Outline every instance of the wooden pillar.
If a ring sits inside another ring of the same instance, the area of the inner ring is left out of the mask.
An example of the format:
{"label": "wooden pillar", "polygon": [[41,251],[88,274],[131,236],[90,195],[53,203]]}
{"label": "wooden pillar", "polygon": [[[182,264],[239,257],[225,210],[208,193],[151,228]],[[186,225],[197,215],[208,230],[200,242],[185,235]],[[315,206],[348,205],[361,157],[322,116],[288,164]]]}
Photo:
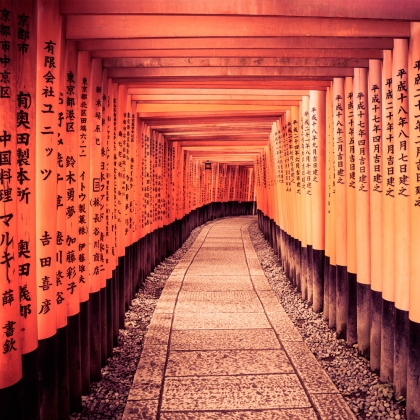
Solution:
{"label": "wooden pillar", "polygon": [[90,191],[89,187],[90,173],[90,149],[91,133],[90,128],[91,114],[91,110],[89,106],[89,89],[91,82],[91,61],[89,52],[78,52],[77,75],[77,82],[76,93],[78,98],[77,115],[76,123],[79,127],[78,134],[78,173],[77,177],[79,196],[77,212],[78,219],[79,249],[78,259],[79,261],[79,273],[78,277],[79,287],[81,339],[82,393],[86,395],[90,392],[90,321],[89,298],[89,231],[88,227],[89,217],[89,211]]}
{"label": "wooden pillar", "polygon": [[124,230],[125,226],[125,190],[126,186],[125,179],[125,153],[123,128],[124,111],[126,100],[127,90],[126,86],[119,85],[115,94],[117,101],[116,124],[117,132],[117,136],[116,177],[117,190],[116,211],[116,247],[118,259],[119,280],[119,328],[125,328],[125,312],[126,308],[125,293],[125,287],[126,278],[124,257],[125,255],[125,235]]}
{"label": "wooden pillar", "polygon": [[118,152],[117,131],[118,94],[118,84],[112,82],[112,79],[108,79],[108,96],[110,97],[111,105],[111,139],[110,150],[112,154],[111,181],[110,207],[111,217],[110,241],[111,245],[111,257],[114,265],[113,284],[114,287],[113,292],[114,315],[113,320],[113,342],[114,346],[118,345],[119,325],[120,308],[119,293],[120,268],[118,259],[117,240],[117,202],[118,180],[117,176],[118,170],[118,165],[117,156]]}
{"label": "wooden pillar", "polygon": [[409,321],[408,317],[409,303],[410,265],[410,192],[409,137],[408,69],[408,39],[394,39],[392,75],[393,91],[394,138],[395,146],[394,150],[395,156],[395,183],[396,187],[395,202],[395,302],[396,312],[394,358],[394,392],[396,397],[406,396],[408,345],[408,333]]}
{"label": "wooden pillar", "polygon": [[53,419],[58,417],[57,348],[57,295],[56,276],[57,272],[56,257],[56,251],[57,213],[50,210],[57,207],[57,165],[58,109],[60,70],[61,17],[58,12],[58,1],[43,1],[39,0],[37,6],[37,62],[36,81],[37,85],[36,96],[37,109],[36,126],[36,247],[36,259],[38,332],[39,348],[40,388],[40,419]]}
{"label": "wooden pillar", "polygon": [[407,408],[406,412],[408,420],[413,420],[420,417],[420,401],[418,397],[420,389],[420,309],[418,304],[420,296],[420,286],[417,275],[420,271],[420,260],[417,255],[420,244],[419,236],[415,233],[420,231],[420,108],[419,103],[420,85],[420,24],[416,22],[411,22],[411,35],[409,47],[408,75],[409,97],[409,111],[412,119],[410,123],[409,138],[410,192],[410,224],[411,228],[410,247],[410,259],[409,320],[408,353],[407,380]]}
{"label": "wooden pillar", "polygon": [[325,113],[326,109],[326,95],[324,91],[316,91],[310,90],[310,118],[312,165],[312,172],[311,176],[312,188],[312,226],[313,256],[313,308],[314,312],[320,312],[323,308],[323,269],[325,250],[325,169],[326,117]]}
{"label": "wooden pillar", "polygon": [[356,195],[356,158],[354,109],[353,82],[353,78],[346,76],[344,85],[345,97],[345,130],[348,135],[346,138],[346,177],[347,199],[347,263],[348,285],[348,310],[347,341],[348,345],[354,345],[357,341],[357,277],[356,248],[356,203],[355,199]]}
{"label": "wooden pillar", "polygon": [[88,215],[87,219],[89,228],[88,233],[89,237],[87,253],[89,260],[89,306],[90,328],[90,380],[96,382],[101,379],[101,318],[102,312],[100,291],[102,286],[101,277],[103,267],[101,263],[101,247],[102,243],[101,218],[101,156],[102,112],[102,60],[94,58],[91,62],[90,69],[91,69],[88,82],[88,104],[90,111],[90,120],[88,120],[87,130],[90,131],[90,143],[88,146],[90,149],[89,175],[87,177],[86,188],[89,192],[89,199],[86,204]]}
{"label": "wooden pillar", "polygon": [[306,157],[305,138],[305,134],[307,127],[305,124],[306,119],[304,114],[303,101],[300,107],[300,178],[301,176],[300,182],[301,192],[300,196],[301,216],[301,268],[301,295],[303,300],[307,300],[308,290],[308,261],[307,238],[307,233],[306,222],[307,218],[306,197],[307,192],[306,189]]}
{"label": "wooden pillar", "polygon": [[368,86],[367,69],[363,68],[356,68],[354,71],[354,97],[355,127],[354,125],[355,137],[356,185],[356,239],[357,245],[356,249],[357,269],[357,333],[358,349],[361,354],[368,354],[370,346],[371,309],[370,268],[370,198],[369,191],[370,187],[369,168],[369,123],[368,119],[369,115],[368,96]]}
{"label": "wooden pillar", "polygon": [[[16,40],[17,26],[17,13],[16,2],[1,0],[0,5],[2,12],[0,19],[0,23],[5,29],[0,36],[0,42],[9,47],[2,50],[2,57],[4,61],[1,68],[2,84],[0,88],[0,187],[1,194],[0,227],[0,292],[2,297],[0,314],[1,342],[2,350],[0,354],[0,399],[2,414],[7,419],[23,419],[22,400],[22,346],[20,310],[20,296],[18,244],[18,219],[17,190],[18,186],[16,174],[18,169],[17,160],[17,133],[22,131],[19,125],[19,114],[16,108],[18,67],[17,62]],[[27,126],[33,125],[35,121],[30,121],[25,119]],[[28,298],[36,301],[34,296],[30,296],[28,291]],[[36,305],[32,308],[35,313]],[[16,124],[16,114],[18,119]]]}
{"label": "wooden pillar", "polygon": [[57,321],[57,364],[58,418],[66,418],[70,415],[69,396],[69,375],[68,352],[68,321],[67,298],[67,289],[66,285],[63,281],[66,265],[67,252],[66,235],[66,213],[65,200],[66,192],[65,171],[66,149],[67,137],[65,131],[65,122],[66,106],[64,98],[66,87],[66,75],[64,65],[67,56],[64,31],[61,32],[61,53],[59,58],[61,65],[60,78],[58,81],[59,94],[57,120],[58,118],[57,137],[57,172],[56,201],[57,223],[55,237],[56,247],[56,285]]}
{"label": "wooden pillar", "polygon": [[111,238],[112,219],[111,218],[111,181],[112,177],[111,154],[111,140],[112,102],[111,98],[112,90],[112,83],[108,77],[106,69],[103,71],[102,90],[102,141],[101,164],[101,199],[102,229],[103,234],[102,247],[102,253],[106,294],[106,338],[105,336],[106,347],[102,353],[102,363],[112,355],[113,344],[114,314],[115,309],[113,275],[115,267],[111,252],[112,247]]}
{"label": "wooden pillar", "polygon": [[78,164],[79,159],[78,128],[77,113],[78,109],[77,80],[77,56],[76,43],[68,40],[66,44],[65,73],[65,89],[64,93],[65,111],[64,129],[66,140],[66,155],[64,163],[66,220],[66,232],[65,241],[67,248],[65,262],[64,279],[60,280],[65,284],[67,295],[68,331],[69,346],[68,350],[69,370],[69,400],[71,412],[80,411],[82,407],[81,356],[81,338],[79,285],[79,263],[78,259],[79,247],[79,221],[77,212],[79,199]]}
{"label": "wooden pillar", "polygon": [[385,193],[383,199],[383,234],[382,259],[383,269],[382,294],[381,353],[380,378],[382,382],[393,383],[394,349],[395,319],[395,229],[389,227],[395,226],[395,199],[396,193],[394,155],[394,132],[392,70],[392,51],[385,49],[383,58],[382,77],[382,110],[383,132],[383,157],[384,189]]}
{"label": "wooden pillar", "polygon": [[334,150],[335,158],[334,162],[335,180],[336,216],[334,230],[336,237],[336,274],[337,278],[336,291],[336,329],[337,337],[345,339],[347,335],[348,305],[347,249],[347,196],[346,173],[346,142],[347,134],[345,118],[346,113],[345,104],[344,78],[335,78],[333,82],[333,97],[334,129]]}
{"label": "wooden pillar", "polygon": [[[20,30],[22,35],[18,37],[17,50],[17,68],[18,74],[16,96],[17,114],[27,120],[31,124],[20,123],[18,119],[16,136],[17,150],[21,158],[17,160],[17,205],[18,235],[16,239],[18,246],[18,253],[16,257],[18,264],[19,285],[20,327],[22,334],[22,348],[23,398],[25,402],[22,406],[24,418],[33,418],[39,416],[39,379],[38,356],[37,315],[36,306],[37,287],[36,266],[37,262],[35,250],[36,246],[36,214],[35,210],[36,174],[36,128],[35,124],[36,116],[36,55],[37,51],[36,8],[36,1],[17,2],[17,30],[12,30],[11,37]],[[9,173],[8,167],[0,169],[2,186],[4,181],[4,175]],[[8,98],[0,98],[0,109],[3,101]],[[19,398],[13,398],[14,402],[19,403]],[[18,418],[19,409],[14,415]]]}
{"label": "wooden pillar", "polygon": [[309,96],[302,96],[302,110],[304,121],[303,123],[304,127],[304,144],[305,156],[304,160],[305,168],[306,197],[305,196],[306,219],[306,223],[307,261],[307,302],[311,305],[313,301],[313,265],[312,216],[312,164],[311,141],[311,132],[309,100]]}
{"label": "wooden pillar", "polygon": [[300,114],[298,106],[292,106],[291,109],[292,135],[292,151],[293,159],[292,163],[294,168],[293,200],[294,202],[293,206],[294,210],[294,247],[293,245],[295,264],[295,269],[296,285],[299,292],[301,292],[301,231],[302,225],[301,221],[302,217],[301,198],[301,176],[300,171],[301,167],[300,160],[300,129],[299,118]]}
{"label": "wooden pillar", "polygon": [[371,260],[372,318],[370,340],[370,366],[373,371],[379,372],[380,368],[381,341],[382,297],[382,249],[383,237],[382,233],[383,227],[383,191],[384,185],[382,167],[382,153],[383,149],[382,138],[383,129],[382,126],[382,83],[381,79],[382,73],[382,61],[378,60],[369,60],[369,67],[368,93],[369,115],[369,138],[370,162],[369,166],[370,170],[370,209],[371,217],[370,221],[371,235]]}

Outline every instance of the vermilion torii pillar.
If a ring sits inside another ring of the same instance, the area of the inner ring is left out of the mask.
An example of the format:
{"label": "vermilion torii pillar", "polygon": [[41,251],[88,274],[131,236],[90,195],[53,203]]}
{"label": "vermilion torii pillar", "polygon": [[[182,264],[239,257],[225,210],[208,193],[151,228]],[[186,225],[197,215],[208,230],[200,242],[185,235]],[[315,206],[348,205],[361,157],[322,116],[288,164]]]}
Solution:
{"label": "vermilion torii pillar", "polygon": [[420,390],[420,309],[418,304],[420,295],[420,286],[417,275],[420,271],[420,260],[417,255],[420,244],[420,239],[418,233],[420,229],[420,107],[419,103],[420,83],[420,24],[414,21],[411,25],[411,36],[409,46],[408,73],[409,99],[409,111],[411,119],[410,124],[409,137],[410,191],[410,228],[411,233],[410,242],[410,278],[409,311],[408,355],[407,378],[407,415],[409,419],[415,418],[420,412],[420,401],[418,397]]}
{"label": "vermilion torii pillar", "polygon": [[[22,389],[22,347],[20,313],[20,297],[18,239],[17,175],[17,133],[23,132],[16,124],[17,77],[19,76],[16,70],[17,52],[16,48],[11,48],[4,52],[3,61],[1,70],[2,80],[0,103],[0,160],[1,164],[0,175],[1,204],[0,217],[0,291],[1,297],[0,326],[2,330],[0,360],[0,387],[3,391],[1,400],[5,415],[11,418],[16,413],[17,418],[23,418],[23,411],[18,399]],[[0,6],[4,12],[0,17],[0,24],[9,30],[0,35],[0,42],[15,46],[17,42],[17,4],[13,1],[1,1]],[[27,291],[27,298],[36,302],[36,287],[30,283],[30,288],[22,289]],[[33,246],[33,254],[36,246],[35,240]],[[28,96],[26,106],[30,104]],[[30,121],[25,119],[28,127]],[[33,282],[34,277],[27,279]],[[36,311],[36,303],[32,309]],[[33,99],[35,107],[35,96]],[[31,268],[35,270],[35,265]],[[29,265],[27,271],[29,275]],[[32,290],[35,295],[31,295]]]}
{"label": "vermilion torii pillar", "polygon": [[313,263],[312,267],[313,279],[313,311],[318,312],[322,311],[323,299],[323,268],[325,248],[325,163],[326,107],[326,97],[324,91],[314,91],[310,91],[309,111],[310,131],[312,162],[311,184],[312,200],[312,221]]}
{"label": "vermilion torii pillar", "polygon": [[382,62],[378,60],[370,60],[369,65],[368,91],[369,121],[369,139],[370,161],[369,165],[370,175],[370,210],[371,216],[370,220],[371,232],[371,278],[372,300],[372,316],[370,348],[370,365],[372,370],[379,372],[380,368],[381,346],[382,302],[382,279],[383,257],[382,249],[383,227],[383,202],[384,180],[382,168],[383,164],[382,157],[383,151],[382,102]]}
{"label": "vermilion torii pillar", "polygon": [[57,349],[57,294],[56,277],[57,273],[56,256],[57,212],[51,210],[57,208],[57,157],[58,125],[61,59],[61,17],[58,13],[58,1],[37,1],[37,61],[36,84],[36,202],[36,238],[34,250],[36,254],[37,301],[39,352],[39,368],[42,373],[40,406],[41,419],[57,418],[59,410],[58,404]]}
{"label": "vermilion torii pillar", "polygon": [[394,360],[394,390],[396,397],[406,396],[408,341],[408,323],[410,271],[410,190],[410,163],[409,158],[410,152],[409,129],[408,72],[408,39],[394,39],[392,74],[393,92],[394,138],[394,150],[395,164],[394,168],[395,188],[395,304],[396,310],[395,333]]}
{"label": "vermilion torii pillar", "polygon": [[369,115],[368,98],[368,73],[366,68],[359,68],[354,71],[353,99],[354,111],[354,131],[356,171],[356,237],[357,245],[356,249],[357,269],[357,333],[358,349],[361,354],[368,354],[370,346],[371,310],[371,292],[370,285],[371,281],[370,260],[370,200],[369,190],[370,186],[369,169],[369,130],[368,119]]}
{"label": "vermilion torii pillar", "polygon": [[333,82],[333,107],[334,123],[333,127],[334,133],[334,144],[335,162],[334,166],[335,174],[336,208],[335,230],[336,240],[336,274],[337,278],[336,297],[336,328],[337,336],[341,338],[345,338],[347,334],[348,304],[347,252],[347,197],[346,174],[346,143],[347,133],[345,123],[345,101],[344,78],[335,78]]}
{"label": "vermilion torii pillar", "polygon": [[392,69],[392,51],[384,51],[382,70],[382,116],[383,138],[383,158],[382,156],[384,179],[383,214],[383,236],[382,249],[383,257],[382,262],[383,266],[382,271],[382,296],[381,349],[380,377],[382,381],[389,383],[393,383],[394,349],[395,319],[395,230],[388,226],[394,226],[395,222],[395,201],[396,191],[394,171],[395,171],[394,136],[393,95],[392,80],[393,76]]}

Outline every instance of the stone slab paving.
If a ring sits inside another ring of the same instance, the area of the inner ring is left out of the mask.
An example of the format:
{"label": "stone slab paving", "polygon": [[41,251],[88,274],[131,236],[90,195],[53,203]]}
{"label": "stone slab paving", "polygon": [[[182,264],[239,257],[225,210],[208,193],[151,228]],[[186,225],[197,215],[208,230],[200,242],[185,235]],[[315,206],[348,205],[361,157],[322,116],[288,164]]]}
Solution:
{"label": "stone slab paving", "polygon": [[351,420],[355,418],[336,388],[308,349],[267,282],[251,242],[247,227],[255,218],[247,216],[220,220],[206,226],[169,278],[158,304],[146,336],[144,347],[125,410],[123,419],[190,420],[246,420],[250,419],[287,420]]}

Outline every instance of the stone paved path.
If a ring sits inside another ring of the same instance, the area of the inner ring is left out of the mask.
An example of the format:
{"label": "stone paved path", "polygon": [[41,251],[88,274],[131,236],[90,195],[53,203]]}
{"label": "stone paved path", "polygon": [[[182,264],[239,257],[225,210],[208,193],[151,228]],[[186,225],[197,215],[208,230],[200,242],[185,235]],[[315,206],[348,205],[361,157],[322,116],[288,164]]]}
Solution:
{"label": "stone paved path", "polygon": [[271,289],[264,275],[251,242],[247,227],[255,219],[249,216],[224,219],[206,226],[169,278],[157,306],[146,337],[143,351],[124,413],[124,419],[196,420],[275,419],[282,420],[355,419],[342,397],[306,346]]}

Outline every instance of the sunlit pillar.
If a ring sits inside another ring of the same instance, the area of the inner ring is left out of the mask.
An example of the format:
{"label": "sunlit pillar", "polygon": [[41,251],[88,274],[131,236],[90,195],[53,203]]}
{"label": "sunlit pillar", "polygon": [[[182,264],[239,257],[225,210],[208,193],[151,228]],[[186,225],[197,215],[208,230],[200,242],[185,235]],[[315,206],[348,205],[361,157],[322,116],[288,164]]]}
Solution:
{"label": "sunlit pillar", "polygon": [[56,277],[57,273],[56,256],[57,211],[50,211],[57,208],[57,157],[58,121],[59,114],[58,105],[60,88],[61,26],[61,18],[58,12],[58,1],[41,1],[37,2],[37,31],[36,112],[36,228],[35,249],[37,262],[35,267],[37,280],[37,301],[39,352],[39,367],[42,377],[42,381],[40,385],[40,413],[41,419],[53,418],[58,415],[57,356],[57,294]]}
{"label": "sunlit pillar", "polygon": [[408,320],[409,301],[410,263],[410,172],[409,155],[410,157],[409,122],[408,77],[408,39],[395,39],[394,43],[392,72],[393,94],[394,133],[395,173],[395,282],[395,308],[396,306],[394,353],[394,391],[396,397],[406,396],[409,318]]}
{"label": "sunlit pillar", "polygon": [[91,132],[90,128],[91,118],[91,111],[89,98],[91,81],[91,61],[89,52],[79,51],[77,61],[77,78],[76,92],[78,100],[76,118],[75,122],[79,128],[78,133],[78,163],[77,167],[78,171],[77,178],[79,197],[76,213],[78,218],[78,233],[79,237],[78,252],[79,269],[78,278],[78,289],[80,301],[81,350],[82,382],[82,393],[86,394],[90,392],[90,344],[89,283],[89,231],[88,227],[89,219],[89,209],[90,191],[89,187],[90,171],[90,150]]}
{"label": "sunlit pillar", "polygon": [[346,144],[346,174],[347,204],[347,262],[348,284],[348,313],[347,336],[347,344],[354,345],[357,341],[357,277],[356,248],[356,203],[355,199],[356,195],[356,157],[354,108],[353,81],[353,77],[346,77],[344,86],[345,100],[345,118]]}
{"label": "sunlit pillar", "polygon": [[420,417],[420,401],[419,397],[420,389],[420,308],[418,303],[420,296],[420,285],[418,279],[418,275],[420,271],[420,260],[417,255],[420,244],[420,238],[417,234],[420,230],[420,104],[419,98],[420,90],[420,24],[416,22],[411,22],[411,36],[409,46],[408,75],[409,97],[409,111],[412,119],[410,125],[409,136],[410,194],[410,224],[411,228],[410,247],[410,268],[409,313],[408,355],[407,378],[407,419],[412,420]]}
{"label": "sunlit pillar", "polygon": [[383,195],[384,185],[382,167],[382,135],[383,131],[382,126],[382,83],[381,79],[382,73],[382,61],[378,60],[369,60],[368,96],[369,112],[370,117],[369,120],[370,180],[370,207],[371,217],[370,221],[371,231],[371,278],[372,300],[372,316],[370,346],[370,365],[372,370],[379,372],[380,366],[381,344],[382,293],[382,242],[383,237],[382,233],[383,227]]}
{"label": "sunlit pillar", "polygon": [[383,211],[382,274],[383,272],[382,287],[382,294],[381,351],[380,377],[382,381],[389,383],[393,383],[394,349],[395,319],[395,229],[391,228],[395,225],[395,197],[396,193],[394,155],[394,131],[392,69],[392,50],[384,50],[383,55],[382,78],[382,104],[383,156],[382,160],[383,164],[384,182]]}
{"label": "sunlit pillar", "polygon": [[312,181],[312,230],[313,252],[313,308],[314,312],[320,312],[323,308],[323,269],[325,249],[325,171],[326,117],[326,95],[324,91],[316,91],[310,90],[310,98],[309,111],[311,144],[312,164],[311,183]]}
{"label": "sunlit pillar", "polygon": [[347,265],[347,196],[346,173],[346,142],[347,134],[345,122],[346,109],[345,108],[345,101],[344,78],[335,78],[333,82],[333,109],[334,151],[335,157],[334,162],[335,180],[336,216],[334,230],[336,237],[336,274],[337,278],[336,291],[336,332],[338,338],[346,338],[347,334],[348,304],[348,288]]}
{"label": "sunlit pillar", "polygon": [[356,177],[356,235],[357,283],[357,333],[358,349],[361,354],[365,354],[369,351],[370,345],[371,311],[371,293],[370,284],[371,280],[370,255],[370,194],[369,161],[369,128],[368,85],[368,73],[366,68],[356,68],[354,71],[354,94],[353,98],[354,102],[354,115]]}
{"label": "sunlit pillar", "polygon": [[[18,169],[17,160],[17,147],[18,139],[17,134],[23,130],[19,127],[19,114],[16,108],[18,67],[17,62],[16,40],[17,26],[17,13],[16,2],[1,0],[0,5],[2,12],[0,16],[0,23],[5,29],[0,35],[0,42],[11,47],[6,51],[2,51],[3,63],[0,72],[1,79],[0,96],[0,212],[0,291],[1,297],[0,316],[1,340],[0,365],[0,398],[1,408],[9,419],[15,415],[19,419],[23,418],[21,393],[22,387],[22,346],[26,340],[22,342],[20,308],[20,290],[19,276],[21,277],[18,252],[18,218],[17,173]],[[25,306],[29,303],[35,305],[31,309],[36,313],[36,297],[31,295],[31,290],[36,295],[36,287],[30,284],[27,301],[22,302]],[[35,121],[27,119],[26,126],[35,126]],[[36,241],[32,242],[32,253],[35,255]],[[27,255],[31,255],[28,242]],[[35,109],[35,96],[32,105]],[[31,270],[36,271],[35,263]],[[28,112],[24,108],[21,112]]]}

